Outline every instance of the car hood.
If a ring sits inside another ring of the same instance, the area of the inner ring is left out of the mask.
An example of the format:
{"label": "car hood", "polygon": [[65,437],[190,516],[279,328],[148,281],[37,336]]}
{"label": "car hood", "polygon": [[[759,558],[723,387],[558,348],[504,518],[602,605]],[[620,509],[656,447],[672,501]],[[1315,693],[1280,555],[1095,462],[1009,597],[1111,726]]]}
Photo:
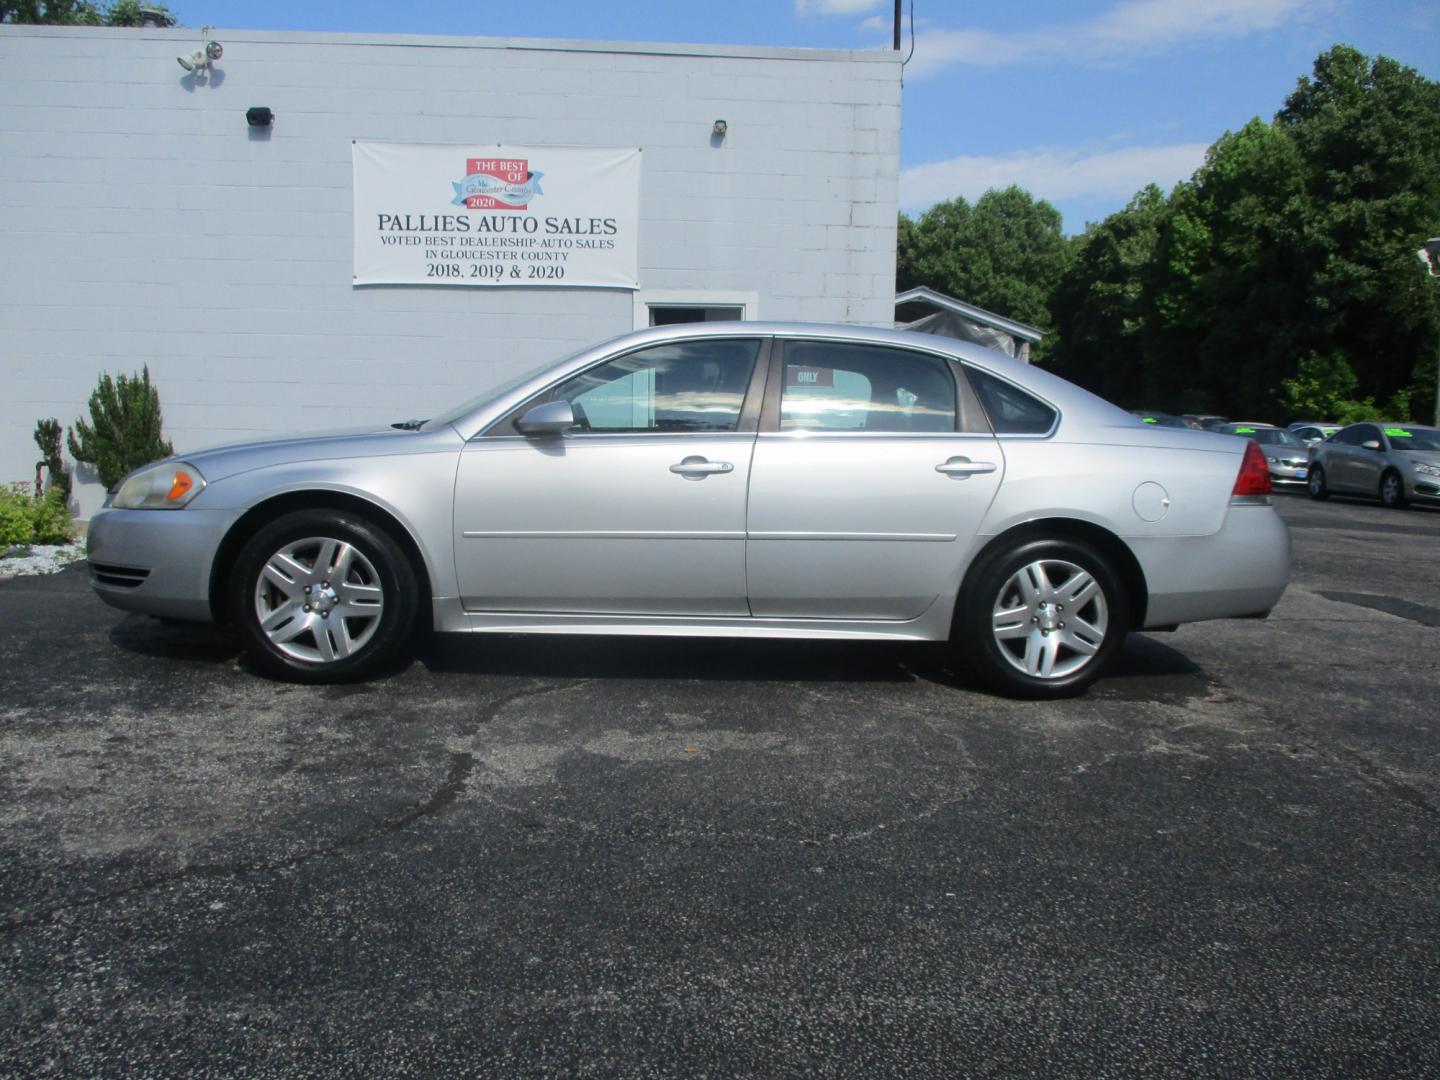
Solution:
{"label": "car hood", "polygon": [[368,426],[303,434],[286,437],[225,444],[173,456],[198,468],[208,482],[255,469],[277,464],[332,459],[433,452],[458,449],[464,442],[454,429],[446,426],[430,431],[406,430]]}
{"label": "car hood", "polygon": [[1440,452],[1430,451],[1397,451],[1397,456],[1402,460],[1407,460],[1414,463],[1420,463],[1434,465],[1440,465]]}

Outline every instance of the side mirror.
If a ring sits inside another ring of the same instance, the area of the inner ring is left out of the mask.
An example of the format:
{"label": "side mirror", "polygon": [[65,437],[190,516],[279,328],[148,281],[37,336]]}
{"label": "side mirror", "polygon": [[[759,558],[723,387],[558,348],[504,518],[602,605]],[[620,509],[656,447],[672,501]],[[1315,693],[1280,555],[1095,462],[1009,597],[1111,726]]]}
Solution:
{"label": "side mirror", "polygon": [[523,435],[532,436],[564,432],[575,424],[575,416],[570,402],[565,400],[556,400],[533,407],[515,422],[516,427]]}
{"label": "side mirror", "polygon": [[1361,444],[1362,448],[1377,451],[1381,449],[1381,445],[1379,441],[1375,440],[1367,440]]}

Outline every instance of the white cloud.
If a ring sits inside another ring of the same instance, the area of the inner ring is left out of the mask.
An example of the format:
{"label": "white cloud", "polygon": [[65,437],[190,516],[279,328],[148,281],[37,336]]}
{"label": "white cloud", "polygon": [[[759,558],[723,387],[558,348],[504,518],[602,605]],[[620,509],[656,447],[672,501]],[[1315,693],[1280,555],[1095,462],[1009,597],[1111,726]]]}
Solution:
{"label": "white cloud", "polygon": [[955,65],[1000,66],[1021,62],[1084,63],[1115,61],[1140,53],[1156,53],[1188,42],[1237,38],[1293,24],[1306,15],[1331,8],[1336,0],[1206,0],[1205,4],[1186,0],[1124,0],[1094,18],[1074,23],[1049,25],[1002,34],[974,28],[953,30],[937,29],[918,35],[916,52],[906,72],[908,78],[918,78]]}
{"label": "white cloud", "polygon": [[994,155],[964,155],[903,170],[900,175],[900,206],[907,210],[921,210],[942,200],[963,196],[972,201],[990,189],[1018,185],[1037,197],[1054,202],[1087,197],[1126,200],[1151,182],[1165,189],[1188,177],[1203,163],[1208,143],[1187,143],[1171,145],[1100,150],[1085,148],[1045,147]]}
{"label": "white cloud", "polygon": [[878,7],[882,0],[795,0],[794,11],[797,16],[818,15],[826,16],[831,15],[847,16],[865,13]]}

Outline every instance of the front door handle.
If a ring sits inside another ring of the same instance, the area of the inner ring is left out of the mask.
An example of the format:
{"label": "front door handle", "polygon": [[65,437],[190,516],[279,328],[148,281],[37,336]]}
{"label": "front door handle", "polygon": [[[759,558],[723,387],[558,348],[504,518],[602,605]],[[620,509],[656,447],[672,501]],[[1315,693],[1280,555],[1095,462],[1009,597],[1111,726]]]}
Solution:
{"label": "front door handle", "polygon": [[732,472],[734,468],[733,464],[729,462],[712,462],[702,456],[692,455],[685,458],[679,463],[669,466],[669,471],[682,476],[688,480],[703,480],[707,475]]}
{"label": "front door handle", "polygon": [[942,463],[935,466],[935,471],[958,479],[963,479],[973,474],[982,474],[995,472],[998,466],[992,462],[973,462],[968,457],[960,456],[955,456]]}

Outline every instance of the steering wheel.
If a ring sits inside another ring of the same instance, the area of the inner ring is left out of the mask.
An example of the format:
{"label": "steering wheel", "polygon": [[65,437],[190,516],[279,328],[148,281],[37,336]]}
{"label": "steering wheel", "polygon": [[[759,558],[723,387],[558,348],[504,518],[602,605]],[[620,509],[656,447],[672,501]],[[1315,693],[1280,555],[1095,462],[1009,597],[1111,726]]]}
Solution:
{"label": "steering wheel", "polygon": [[572,429],[583,432],[587,432],[591,430],[591,426],[589,422],[588,417],[582,404],[578,401],[571,401],[570,403],[575,422]]}

